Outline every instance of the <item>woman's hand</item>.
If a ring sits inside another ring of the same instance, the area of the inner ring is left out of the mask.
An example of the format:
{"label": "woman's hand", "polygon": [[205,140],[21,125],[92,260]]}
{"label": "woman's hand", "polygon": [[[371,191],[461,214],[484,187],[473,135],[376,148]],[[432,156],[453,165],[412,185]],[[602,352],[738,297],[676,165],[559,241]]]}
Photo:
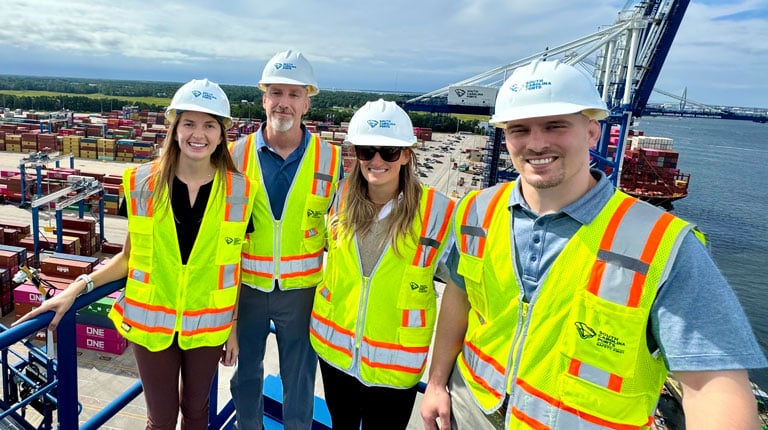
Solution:
{"label": "woman's hand", "polygon": [[52,330],[56,329],[60,321],[64,315],[73,305],[78,295],[77,293],[83,289],[83,281],[77,281],[72,283],[64,290],[51,298],[46,300],[38,307],[29,312],[13,322],[11,326],[15,326],[44,313],[48,311],[54,311],[55,315],[49,324],[48,328]]}
{"label": "woman's hand", "polygon": [[231,367],[237,362],[237,358],[239,354],[239,345],[237,339],[237,320],[234,320],[230,334],[225,344],[224,349],[222,353],[221,363],[225,366]]}

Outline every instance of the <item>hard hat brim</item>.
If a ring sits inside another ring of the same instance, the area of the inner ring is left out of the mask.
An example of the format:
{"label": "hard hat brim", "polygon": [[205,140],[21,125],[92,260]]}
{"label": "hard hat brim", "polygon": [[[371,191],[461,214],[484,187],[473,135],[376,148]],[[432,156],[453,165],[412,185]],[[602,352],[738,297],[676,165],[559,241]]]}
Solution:
{"label": "hard hat brim", "polygon": [[233,123],[232,119],[228,117],[224,117],[217,113],[212,110],[203,108],[197,105],[191,104],[180,104],[171,109],[166,110],[165,115],[172,123],[176,116],[178,111],[184,112],[185,111],[192,111],[206,113],[218,118],[223,122],[225,130],[229,130]]}
{"label": "hard hat brim", "polygon": [[399,147],[412,147],[417,143],[417,139],[414,135],[412,141],[406,141],[385,136],[369,135],[361,135],[356,137],[354,141],[347,139],[344,140],[344,144],[350,144],[356,146],[376,146]]}
{"label": "hard hat brim", "polygon": [[534,105],[529,105],[505,110],[502,114],[493,115],[489,121],[490,125],[501,128],[506,122],[517,120],[543,117],[581,113],[585,113],[588,118],[598,120],[603,119],[608,116],[608,111],[601,107],[583,105],[570,103],[557,102],[555,103],[545,103]]}
{"label": "hard hat brim", "polygon": [[271,77],[268,82],[260,81],[258,85],[259,89],[265,92],[267,91],[267,87],[272,84],[295,85],[303,87],[307,89],[308,96],[313,96],[319,94],[319,90],[316,85],[308,84],[295,80],[286,78],[276,77]]}

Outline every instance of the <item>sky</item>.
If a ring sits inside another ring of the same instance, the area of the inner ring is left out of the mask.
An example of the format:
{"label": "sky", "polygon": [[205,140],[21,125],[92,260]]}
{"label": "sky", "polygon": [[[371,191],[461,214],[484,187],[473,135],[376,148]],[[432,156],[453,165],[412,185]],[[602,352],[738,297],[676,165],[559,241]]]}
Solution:
{"label": "sky", "polygon": [[[0,74],[182,82],[203,77],[222,84],[256,85],[266,62],[277,52],[289,49],[302,51],[312,63],[320,89],[383,91],[426,93],[539,52],[587,36],[615,21],[626,0],[392,0],[333,0],[329,1],[287,0],[268,2],[249,0],[123,1],[96,0],[14,0],[0,5]],[[687,89],[687,99],[705,104],[768,108],[768,3],[764,0],[691,0],[679,31],[655,87],[670,93],[681,94]],[[668,97],[654,93],[650,102],[676,102]]]}

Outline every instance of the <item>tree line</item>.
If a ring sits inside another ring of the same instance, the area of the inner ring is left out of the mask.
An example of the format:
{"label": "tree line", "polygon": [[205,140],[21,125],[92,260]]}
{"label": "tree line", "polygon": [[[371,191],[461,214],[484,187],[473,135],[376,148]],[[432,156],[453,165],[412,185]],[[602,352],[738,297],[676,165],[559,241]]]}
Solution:
{"label": "tree line", "polygon": [[[126,105],[137,106],[139,110],[160,112],[164,110],[173,95],[183,83],[52,77],[37,77],[0,75],[0,90],[31,91],[42,91],[60,93],[56,95],[18,95],[0,94],[0,108],[42,111],[57,111],[66,110],[85,113],[102,113],[121,109]],[[322,90],[318,95],[313,97],[311,108],[304,118],[316,121],[329,121],[336,124],[349,121],[355,110],[367,102],[382,98],[400,103],[412,98],[414,94],[388,94],[371,92]],[[257,86],[229,85],[222,84],[222,88],[230,99],[232,117],[263,120],[267,117],[261,104],[262,92]],[[415,127],[428,127],[438,132],[473,131],[477,126],[477,121],[461,121],[449,115],[409,112]],[[148,103],[140,98],[159,98],[162,102]]]}

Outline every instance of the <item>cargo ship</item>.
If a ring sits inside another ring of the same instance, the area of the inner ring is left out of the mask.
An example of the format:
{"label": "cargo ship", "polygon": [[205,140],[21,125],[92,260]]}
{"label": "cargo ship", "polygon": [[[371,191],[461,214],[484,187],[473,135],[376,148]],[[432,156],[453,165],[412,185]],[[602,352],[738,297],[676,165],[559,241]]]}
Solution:
{"label": "cargo ship", "polygon": [[[690,180],[690,174],[682,172],[677,166],[679,157],[679,153],[673,149],[673,139],[666,137],[645,136],[642,131],[630,130],[624,154],[620,166],[620,174],[617,187],[626,193],[657,206],[670,210],[674,201],[684,198],[688,195],[688,187]],[[618,141],[618,128],[614,127],[611,131],[611,141]],[[610,167],[605,172],[610,175]]]}

